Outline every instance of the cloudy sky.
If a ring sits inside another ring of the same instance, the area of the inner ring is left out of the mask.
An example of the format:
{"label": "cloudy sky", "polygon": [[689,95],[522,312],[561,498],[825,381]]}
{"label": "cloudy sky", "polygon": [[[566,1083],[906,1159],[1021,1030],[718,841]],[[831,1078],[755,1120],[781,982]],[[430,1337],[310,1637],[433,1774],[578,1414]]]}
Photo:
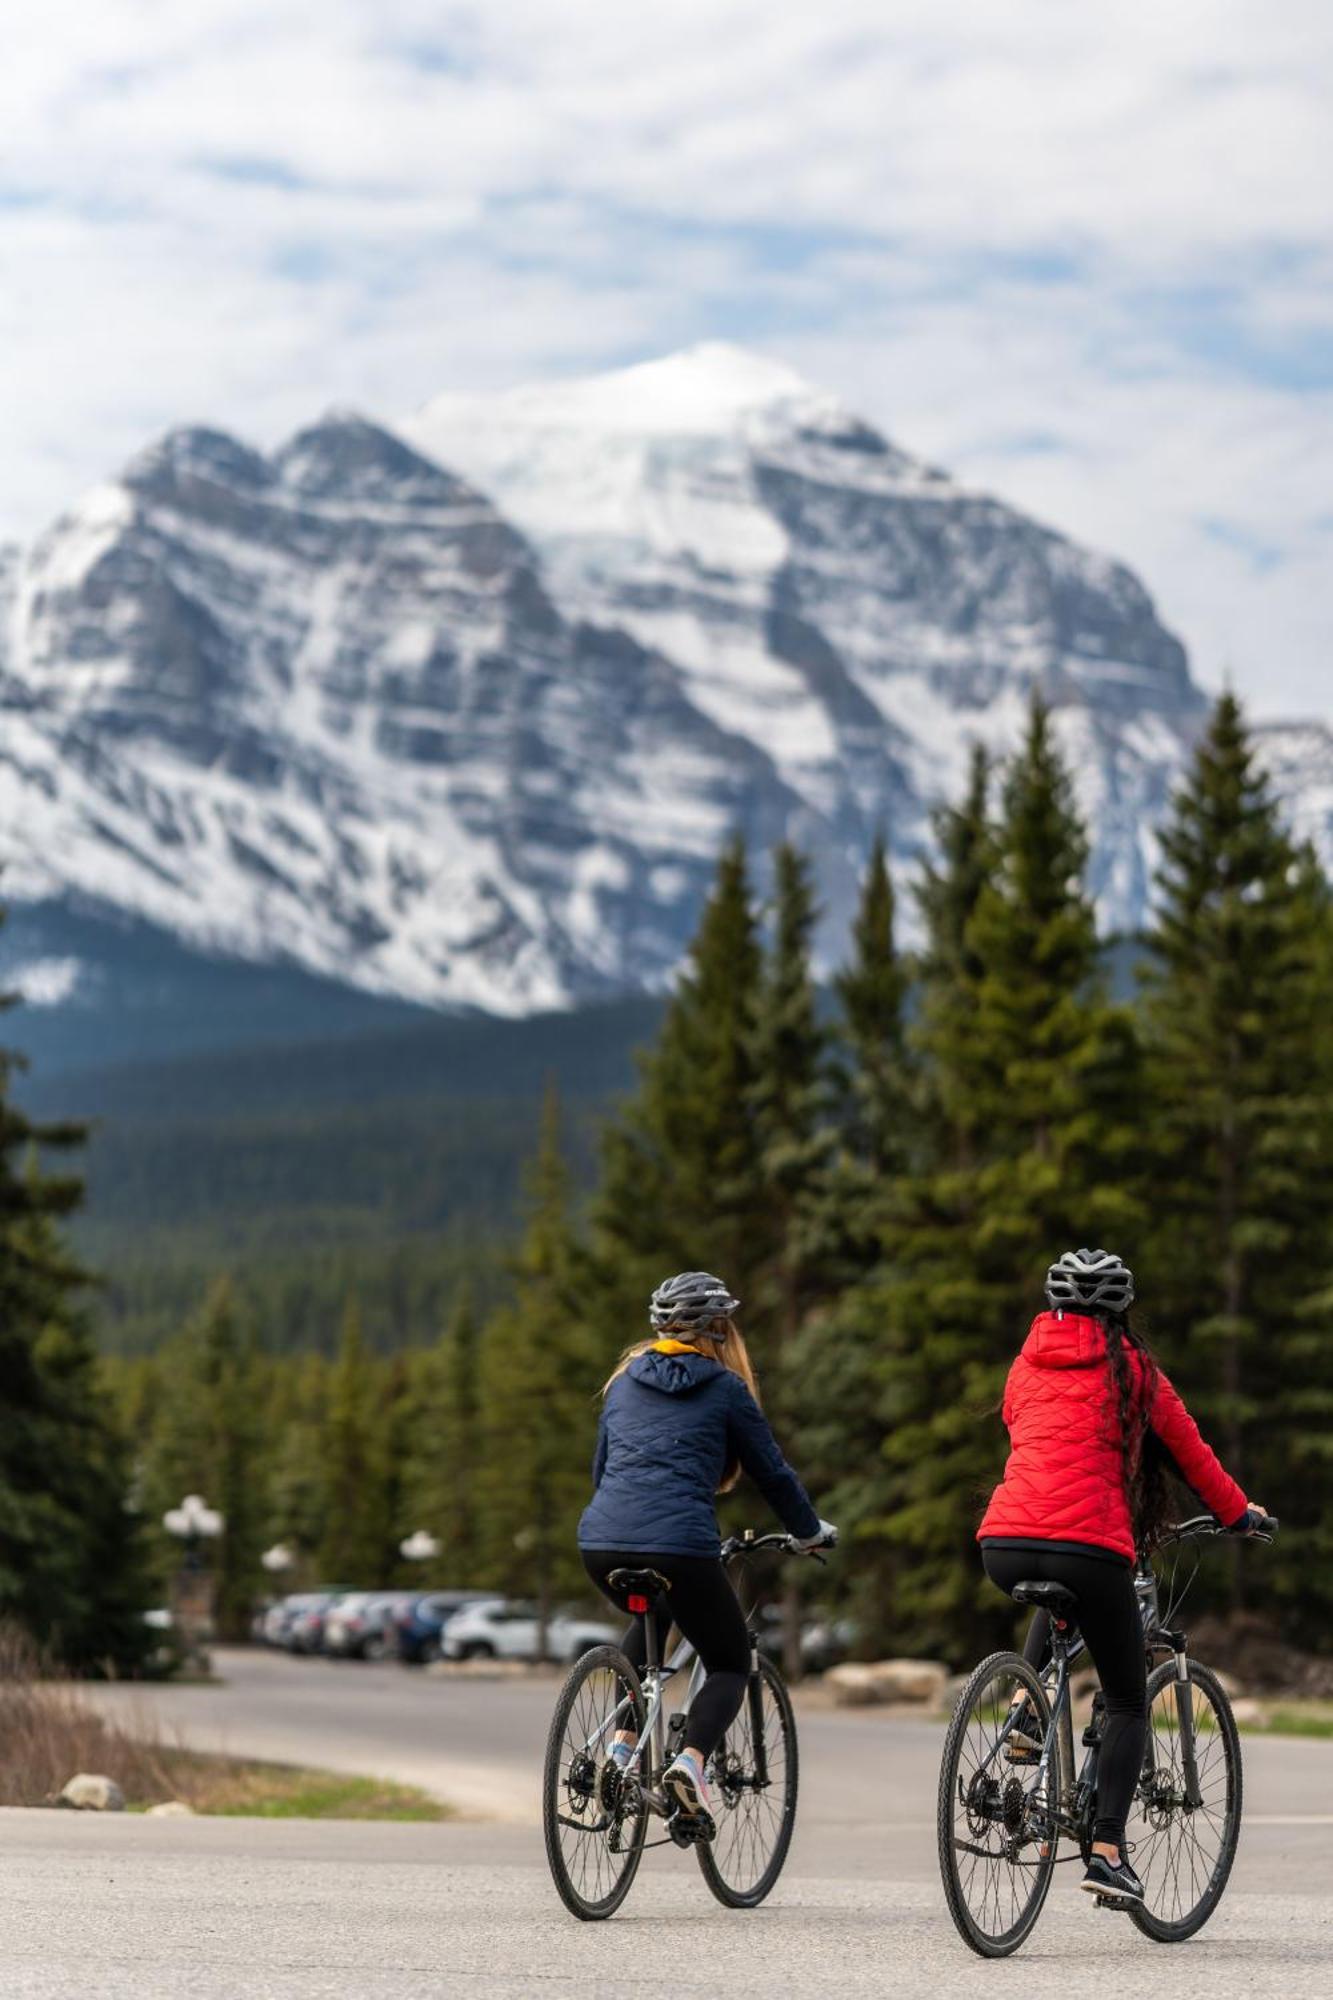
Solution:
{"label": "cloudy sky", "polygon": [[263,444],[334,401],[392,417],[446,387],[485,387],[633,361],[708,335],[740,340],[798,364],[916,450],[1138,566],[1211,684],[1229,673],[1259,711],[1333,714],[1333,202],[1333,11],[1324,0],[1002,0],[657,0],[317,0],[46,0],[6,21],[0,107],[0,535],[27,535],[154,433],[181,419],[223,422]]}

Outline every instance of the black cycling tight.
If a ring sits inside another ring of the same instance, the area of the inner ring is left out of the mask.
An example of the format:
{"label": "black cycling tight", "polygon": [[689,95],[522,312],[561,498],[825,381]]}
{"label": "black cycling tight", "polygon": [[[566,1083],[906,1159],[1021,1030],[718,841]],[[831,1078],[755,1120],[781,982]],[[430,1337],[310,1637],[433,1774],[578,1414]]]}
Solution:
{"label": "black cycling tight", "polygon": [[[658,1657],[662,1658],[672,1623],[694,1645],[708,1676],[689,1710],[685,1742],[708,1757],[717,1746],[742,1705],[750,1666],[750,1642],[744,1614],[720,1559],[666,1554],[600,1550],[582,1552],[586,1570],[597,1587],[623,1610],[624,1597],[607,1589],[606,1578],[616,1568],[652,1569],[668,1579],[672,1587],[659,1601],[656,1610]],[[641,1670],[646,1662],[643,1621],[636,1617],[623,1643],[631,1663]]]}
{"label": "black cycling tight", "polygon": [[[1095,1841],[1123,1848],[1126,1819],[1142,1766],[1147,1727],[1146,1654],[1142,1624],[1129,1565],[1092,1554],[1082,1555],[1054,1547],[1043,1549],[1030,1543],[1019,1545],[989,1539],[981,1550],[987,1575],[1006,1593],[1023,1579],[1054,1580],[1072,1591],[1078,1600],[1077,1623],[1097,1670],[1105,1700],[1106,1722],[1098,1763]],[[1038,1612],[1030,1627],[1023,1655],[1038,1669],[1050,1655],[1047,1614]]]}

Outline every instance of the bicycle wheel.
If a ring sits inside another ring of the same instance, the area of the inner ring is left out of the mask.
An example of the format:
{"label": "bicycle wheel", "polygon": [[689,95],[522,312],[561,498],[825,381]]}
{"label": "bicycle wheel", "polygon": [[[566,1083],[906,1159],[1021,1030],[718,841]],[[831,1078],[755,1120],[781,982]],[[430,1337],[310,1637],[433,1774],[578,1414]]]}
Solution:
{"label": "bicycle wheel", "polygon": [[608,1644],[583,1655],[569,1673],[557,1703],[548,1738],[543,1780],[543,1823],[548,1860],[557,1891],[570,1913],[586,1921],[611,1916],[627,1895],[641,1859],[646,1829],[646,1810],[637,1776],[623,1776],[608,1759],[607,1746],[617,1728],[644,1730],[647,1710],[636,1671],[620,1649]]}
{"label": "bicycle wheel", "polygon": [[1193,1661],[1189,1662],[1200,1805],[1192,1807],[1187,1803],[1174,1662],[1160,1665],[1148,1678],[1149,1756],[1131,1808],[1127,1836],[1134,1867],[1146,1889],[1144,1904],[1130,1906],[1129,1914],[1142,1933],[1159,1942],[1180,1942],[1196,1934],[1212,1913],[1225,1889],[1237,1849],[1242,1805],[1242,1769],[1239,1736],[1229,1700],[1213,1672]]}
{"label": "bicycle wheel", "polygon": [[999,1652],[981,1662],[960,1693],[946,1737],[940,1777],[937,1813],[939,1859],[948,1908],[964,1941],[981,1956],[1000,1957],[1014,1952],[1031,1933],[1049,1891],[1058,1840],[1048,1825],[1045,1806],[1035,1795],[1039,1774],[1036,1762],[1018,1762],[1009,1748],[1011,1706],[1025,1696],[1030,1709],[1021,1733],[1039,1748],[1045,1744],[1051,1725],[1050,1705],[1039,1677],[1017,1653]]}
{"label": "bicycle wheel", "polygon": [[705,1881],[717,1899],[730,1908],[754,1908],[772,1891],[784,1866],[794,1829],[799,1775],[798,1749],[794,1714],[786,1686],[772,1663],[762,1657],[749,1682],[742,1707],[709,1764],[714,1799],[714,1840],[697,1844],[696,1851]]}

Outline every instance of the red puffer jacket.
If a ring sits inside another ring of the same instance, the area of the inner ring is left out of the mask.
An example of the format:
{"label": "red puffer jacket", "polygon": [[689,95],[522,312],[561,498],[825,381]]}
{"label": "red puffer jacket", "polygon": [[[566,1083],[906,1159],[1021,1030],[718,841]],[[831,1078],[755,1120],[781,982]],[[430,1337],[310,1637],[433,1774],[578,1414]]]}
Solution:
{"label": "red puffer jacket", "polygon": [[[1112,1550],[1132,1559],[1135,1551],[1130,1512],[1123,1485],[1119,1429],[1102,1325],[1094,1318],[1046,1311],[1037,1316],[1008,1377],[1002,1411],[1012,1441],[1008,1463],[978,1531],[978,1538],[1011,1538],[1078,1543]],[[1150,1422],[1186,1482],[1224,1525],[1233,1526],[1247,1509],[1245,1494],[1223,1469],[1165,1375],[1160,1374]],[[1143,1357],[1133,1348],[1126,1348],[1136,1392],[1142,1381]]]}

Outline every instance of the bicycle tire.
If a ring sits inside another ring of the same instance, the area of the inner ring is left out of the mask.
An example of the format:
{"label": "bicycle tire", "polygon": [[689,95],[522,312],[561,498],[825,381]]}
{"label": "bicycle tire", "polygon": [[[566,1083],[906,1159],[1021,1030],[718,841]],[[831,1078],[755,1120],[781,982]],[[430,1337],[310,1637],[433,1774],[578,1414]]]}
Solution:
{"label": "bicycle tire", "polygon": [[[645,1841],[647,1810],[640,1796],[637,1814],[607,1816],[602,1799],[604,1761],[592,1760],[591,1791],[580,1794],[585,1775],[574,1768],[580,1745],[586,1743],[609,1702],[615,1705],[615,1682],[622,1691],[618,1699],[629,1698],[640,1738],[646,1722],[646,1705],[637,1672],[621,1649],[607,1644],[582,1655],[566,1677],[551,1721],[543,1767],[543,1828],[548,1862],[557,1892],[566,1908],[581,1921],[604,1920],[621,1906],[637,1873]],[[575,1833],[590,1857],[596,1857],[598,1895],[587,1894],[586,1871],[579,1881],[567,1857],[561,1833]],[[616,1676],[604,1696],[590,1695],[582,1712],[577,1706],[586,1687],[599,1675]],[[608,1828],[623,1840],[628,1829],[627,1842],[617,1850],[603,1836]],[[621,1865],[602,1870],[602,1856]],[[587,1826],[577,1823],[586,1814]]]}
{"label": "bicycle tire", "polygon": [[[1216,1730],[1207,1732],[1220,1754],[1221,1774],[1211,1746],[1198,1755],[1198,1773],[1206,1804],[1198,1810],[1209,1813],[1206,1801],[1210,1792],[1216,1797],[1219,1775],[1222,1787],[1221,1824],[1217,1848],[1194,1904],[1170,1919],[1153,1906],[1181,1887],[1182,1862],[1171,1858],[1170,1836],[1173,1825],[1185,1838],[1177,1843],[1189,1864],[1191,1890],[1199,1886],[1202,1853],[1194,1828],[1195,1815],[1155,1809],[1140,1784],[1131,1811],[1131,1825],[1142,1823],[1147,1830],[1135,1841],[1132,1862],[1148,1890],[1144,1903],[1129,1906],[1128,1914],[1142,1934],[1159,1943],[1180,1943],[1197,1934],[1217,1907],[1228,1881],[1238,1846],[1243,1800],[1243,1772],[1239,1734],[1231,1704],[1220,1682],[1210,1669],[1191,1659],[1190,1676],[1195,1695],[1195,1715],[1199,1712],[1198,1696],[1203,1693],[1217,1720]],[[1148,1713],[1154,1744],[1172,1750],[1169,1733],[1160,1738],[1153,1721],[1158,1696],[1176,1685],[1175,1662],[1166,1662],[1155,1669],[1148,1679]],[[1168,1760],[1174,1770],[1174,1753]]]}
{"label": "bicycle tire", "polygon": [[[1033,1862],[1021,1864],[1032,1871],[1029,1897],[1005,1928],[988,1929],[973,1911],[968,1897],[976,1874],[975,1860],[970,1876],[964,1881],[957,1824],[959,1806],[977,1847],[983,1837],[968,1818],[968,1801],[983,1775],[979,1768],[963,1783],[963,1764],[968,1745],[968,1729],[973,1713],[991,1685],[1004,1678],[1022,1687],[1035,1706],[1043,1741],[1051,1728],[1051,1708],[1038,1674],[1017,1653],[1000,1651],[982,1661],[967,1680],[956,1701],[944,1744],[937,1802],[938,1856],[947,1905],[957,1930],[971,1949],[985,1958],[1011,1956],[1032,1932],[1050,1889],[1059,1837],[1049,1837],[1045,1857],[1037,1846]],[[1002,1921],[996,1868],[996,1923]],[[1006,1694],[1003,1705],[1007,1708],[1011,1695]],[[1004,1857],[997,1850],[996,1863]]]}
{"label": "bicycle tire", "polygon": [[[768,1788],[760,1793],[745,1782],[753,1776],[753,1725],[751,1683],[747,1683],[746,1700],[718,1750],[727,1759],[722,1776],[713,1775],[715,1834],[712,1841],[695,1846],[701,1871],[712,1894],[729,1909],[756,1909],[771,1892],[783,1870],[793,1835],[799,1784],[799,1752],[794,1713],[787,1687],[774,1664],[761,1656],[757,1670],[766,1753],[769,1760]],[[766,1691],[782,1733],[782,1772],[774,1777],[778,1743],[769,1741],[769,1711],[763,1704]],[[759,1844],[766,1830],[772,1835],[761,1867]],[[776,1804],[769,1803],[769,1791],[781,1787]],[[729,1782],[727,1771],[737,1773]]]}

